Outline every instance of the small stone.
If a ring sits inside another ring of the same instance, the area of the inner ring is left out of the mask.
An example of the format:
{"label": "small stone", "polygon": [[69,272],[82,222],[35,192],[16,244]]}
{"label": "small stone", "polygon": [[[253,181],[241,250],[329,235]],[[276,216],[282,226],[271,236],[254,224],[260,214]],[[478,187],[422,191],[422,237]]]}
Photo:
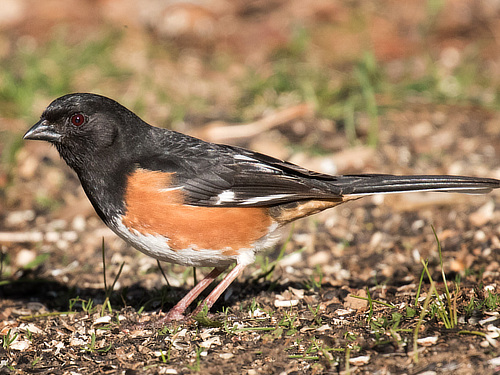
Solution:
{"label": "small stone", "polygon": [[32,210],[24,210],[22,211],[18,211],[10,212],[5,219],[5,225],[8,227],[15,227],[19,225],[24,224],[34,219],[35,217],[35,212]]}
{"label": "small stone", "polygon": [[201,347],[208,349],[213,345],[221,345],[221,341],[219,336],[214,336],[210,338],[201,343],[200,346]]}
{"label": "small stone", "polygon": [[429,337],[421,338],[417,340],[417,344],[423,346],[431,346],[436,344],[438,340],[438,337],[436,336],[431,336],[433,337]]}
{"label": "small stone", "polygon": [[479,227],[483,226],[490,221],[493,217],[495,209],[495,205],[493,200],[489,200],[487,203],[482,206],[476,211],[469,216],[469,219],[472,225]]}
{"label": "small stone", "polygon": [[323,325],[316,329],[317,332],[324,332],[328,330],[331,330],[332,329],[330,325],[326,324],[324,325]]}
{"label": "small stone", "polygon": [[292,300],[275,300],[274,302],[274,306],[277,307],[290,307],[298,305],[299,301],[299,300],[294,299]]}
{"label": "small stone", "polygon": [[26,332],[28,331],[32,333],[33,334],[41,334],[44,332],[34,324],[32,323],[21,323],[21,324],[19,327],[20,330]]}
{"label": "small stone", "polygon": [[72,346],[85,346],[87,345],[87,341],[79,337],[72,337],[70,340],[69,345]]}
{"label": "small stone", "polygon": [[500,357],[496,357],[494,358],[489,360],[488,362],[490,365],[495,367],[500,366]]}
{"label": "small stone", "polygon": [[[366,309],[368,306],[368,301],[365,299],[358,298],[354,296],[350,295],[348,295],[344,300],[344,307],[358,310],[362,309]],[[357,294],[361,297],[367,297],[366,292],[365,290],[361,289],[360,289]]]}
{"label": "small stone", "polygon": [[370,359],[370,356],[361,356],[357,357],[351,358],[349,360],[349,363],[356,366],[360,366],[364,365],[368,363]]}
{"label": "small stone", "polygon": [[10,344],[9,347],[9,348],[13,350],[17,350],[22,351],[28,349],[31,344],[31,341],[27,340],[16,340]]}
{"label": "small stone", "polygon": [[103,316],[96,319],[93,323],[93,325],[104,324],[110,323],[112,318],[108,315],[109,316]]}
{"label": "small stone", "polygon": [[86,222],[85,218],[81,215],[76,215],[78,216],[75,216],[72,222],[72,227],[75,231],[79,232],[83,232],[86,228]]}
{"label": "small stone", "polygon": [[36,253],[34,251],[26,249],[21,249],[17,254],[15,260],[16,265],[21,268],[23,268],[29,264],[30,262],[34,261],[36,257]]}

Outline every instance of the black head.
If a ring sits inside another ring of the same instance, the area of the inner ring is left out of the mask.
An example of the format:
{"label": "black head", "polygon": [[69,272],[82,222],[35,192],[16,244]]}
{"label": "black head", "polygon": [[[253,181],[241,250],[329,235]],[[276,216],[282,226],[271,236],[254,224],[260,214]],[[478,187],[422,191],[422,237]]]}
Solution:
{"label": "black head", "polygon": [[24,135],[24,139],[47,141],[55,145],[62,157],[71,167],[75,168],[80,164],[88,162],[89,157],[95,158],[99,154],[104,153],[113,145],[123,138],[123,134],[131,133],[136,128],[145,125],[135,114],[113,100],[99,95],[86,93],[76,93],[63,96],[55,100],[46,108],[38,122]]}

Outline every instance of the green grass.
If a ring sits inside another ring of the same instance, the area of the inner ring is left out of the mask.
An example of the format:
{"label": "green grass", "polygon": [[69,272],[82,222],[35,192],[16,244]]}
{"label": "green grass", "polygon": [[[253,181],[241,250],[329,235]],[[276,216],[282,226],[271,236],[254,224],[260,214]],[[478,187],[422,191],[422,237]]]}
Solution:
{"label": "green grass", "polygon": [[304,352],[300,354],[294,354],[288,355],[288,358],[293,359],[300,359],[312,361],[318,361],[321,357],[326,358],[330,365],[337,362],[335,357],[329,353],[336,352],[346,352],[347,348],[340,348],[330,347],[326,345],[320,340],[315,337],[311,337],[310,341],[308,342],[295,341],[294,345],[288,348],[288,350],[293,351],[298,344],[303,345],[301,346],[306,347],[304,344],[308,344]]}
{"label": "green grass", "polygon": [[[430,312],[444,323],[445,328],[450,329],[454,328],[457,324],[458,319],[457,304],[457,298],[460,287],[458,283],[454,282],[455,290],[451,294],[449,290],[442,255],[442,247],[434,227],[432,229],[436,240],[440,264],[440,268],[443,281],[444,291],[444,298],[439,294],[436,283],[434,281],[428,269],[428,263],[422,260],[423,268],[422,274],[424,272],[430,282],[432,294],[430,291],[427,298],[430,298]],[[422,275],[420,280],[423,279]]]}
{"label": "green grass", "polygon": [[12,343],[16,340],[19,334],[17,333],[13,334],[11,329],[9,329],[5,335],[2,335],[2,345],[3,349],[8,350],[10,350],[10,347]]}
{"label": "green grass", "polygon": [[201,354],[205,349],[202,347],[197,347],[195,350],[195,358],[192,365],[187,365],[188,369],[194,372],[199,372],[201,369]]}
{"label": "green grass", "polygon": [[[429,281],[430,287],[419,315],[413,333],[413,348],[414,362],[418,363],[418,343],[417,343],[420,327],[424,322],[424,318],[431,319],[435,319],[441,322],[445,329],[453,329],[457,327],[458,323],[458,318],[457,299],[460,293],[460,285],[457,281],[453,282],[454,288],[450,293],[447,281],[442,252],[442,248],[441,243],[433,226],[432,229],[436,240],[441,274],[443,280],[444,296],[439,292],[437,283],[433,279],[429,270],[427,261],[421,260],[423,267],[415,300],[415,308],[417,306],[425,275]],[[411,311],[413,316],[413,308]]]}
{"label": "green grass", "polygon": [[322,286],[323,278],[323,273],[321,267],[317,264],[313,273],[309,278],[308,280],[304,281],[304,289],[309,290],[311,290],[320,291]]}
{"label": "green grass", "polygon": [[[498,311],[500,307],[500,295],[489,291],[482,292],[478,290],[470,299],[467,305],[458,302],[462,294],[459,278],[448,282],[442,251],[441,243],[433,227],[439,260],[439,268],[443,284],[438,284],[432,276],[427,261],[422,260],[422,270],[415,296],[415,303],[411,305],[406,305],[404,309],[385,302],[372,299],[369,291],[367,289],[367,297],[353,296],[354,297],[368,301],[367,324],[375,340],[375,345],[383,345],[390,344],[398,346],[406,345],[413,341],[413,361],[418,363],[418,341],[420,330],[423,325],[451,331],[461,328],[458,317],[462,315],[471,316],[474,311]],[[471,331],[467,329],[461,329],[457,334],[466,334],[484,337],[486,333],[479,331]],[[420,304],[420,297],[425,292],[427,298]],[[374,305],[378,305],[383,308],[375,312]],[[468,271],[472,276],[476,275]]]}
{"label": "green grass", "polygon": [[[8,182],[12,182],[12,176],[15,171],[16,161],[16,156],[18,152],[21,148],[23,144],[22,139],[15,134],[11,132],[7,131],[2,131],[0,127],[0,130],[0,149],[1,153],[0,158],[0,172],[4,171],[8,177]],[[3,151],[2,148],[2,142],[3,144]],[[2,189],[0,188],[0,194]],[[1,83],[1,77],[0,80]]]}
{"label": "green grass", "polygon": [[[377,61],[373,52],[368,50],[348,67],[342,70],[328,69],[310,60],[308,52],[312,48],[308,31],[303,29],[284,47],[279,49],[274,53],[265,70],[248,69],[246,77],[240,83],[241,93],[237,107],[242,120],[247,121],[255,117],[263,106],[278,107],[283,103],[304,101],[314,104],[316,112],[319,117],[333,120],[335,124],[343,128],[349,143],[353,145],[361,143],[373,146],[377,146],[381,124],[379,118],[388,108],[398,108],[417,97],[429,102],[455,104],[476,105],[494,108],[500,103],[500,90],[493,85],[484,68],[478,61],[482,61],[479,52],[472,48],[461,52],[461,59],[456,67],[448,71],[440,68],[435,56],[429,54],[423,58],[425,66],[421,75],[415,75],[410,64],[403,66],[403,71],[397,79],[392,79],[387,73],[387,67]],[[429,11],[434,14],[440,7],[439,1],[429,1]],[[368,121],[367,128],[360,129],[359,118],[364,116]]]}
{"label": "green grass", "polygon": [[113,46],[117,44],[120,37],[119,32],[110,32],[97,39],[91,39],[75,44],[68,43],[63,31],[44,44],[39,45],[34,42],[18,43],[18,48],[7,58],[0,60],[0,112],[6,117],[32,119],[32,107],[35,101],[42,97],[53,98],[79,89],[77,83],[84,77],[89,79],[86,83],[89,87],[98,87],[104,78],[109,79],[123,79],[129,74],[112,62]]}
{"label": "green grass", "polygon": [[[344,125],[345,131],[351,144],[358,143],[358,138],[356,126],[358,113],[365,113],[370,121],[367,138],[364,142],[372,146],[376,146],[378,139],[379,116],[380,110],[376,100],[376,94],[384,90],[387,84],[383,77],[382,70],[371,53],[366,53],[364,57],[355,65],[352,71],[345,74],[345,79],[340,81],[332,77],[329,72],[307,61],[301,56],[278,54],[276,59],[272,61],[271,73],[260,73],[256,71],[249,70],[246,78],[241,84],[242,95],[239,101],[238,107],[246,120],[256,114],[251,111],[253,107],[261,107],[265,102],[265,106],[278,107],[283,102],[299,102],[303,101],[313,103],[319,116],[337,121]],[[246,112],[251,116],[245,116]]]}
{"label": "green grass", "polygon": [[[236,83],[240,92],[228,107],[235,110],[230,116],[235,121],[250,121],[261,115],[263,109],[307,101],[314,104],[317,117],[333,120],[332,124],[343,129],[350,146],[361,143],[376,146],[379,138],[380,117],[387,108],[399,107],[416,96],[437,103],[464,103],[496,107],[500,102],[500,92],[479,62],[480,52],[471,48],[464,52],[459,64],[448,73],[436,68],[436,57],[426,56],[424,73],[415,77],[408,65],[396,81],[387,74],[387,67],[377,61],[373,52],[369,50],[341,68],[326,67],[310,57],[314,42],[308,28],[297,26],[289,42],[271,53],[266,70],[248,66]],[[41,44],[28,40],[20,41],[10,54],[0,60],[0,113],[7,118],[21,118],[30,124],[40,113],[33,113],[34,105],[73,91],[109,91],[110,87],[119,93],[125,82],[133,83],[141,91],[147,91],[157,102],[169,107],[169,123],[174,124],[183,121],[188,113],[196,110],[198,114],[211,113],[211,98],[198,94],[194,94],[181,100],[167,90],[162,82],[158,82],[153,69],[134,76],[134,71],[117,61],[116,54],[122,39],[122,31],[109,29],[98,36],[92,36],[78,43],[70,43],[64,30],[58,30],[48,42]],[[6,134],[2,134],[5,144],[1,163],[7,171],[22,143],[17,135],[14,140]],[[206,57],[206,68],[219,72],[231,66],[231,56],[226,54],[222,58],[217,55]],[[174,59],[181,53],[151,47],[148,53],[151,59]],[[137,95],[128,105],[141,115],[145,115],[149,102],[144,95]],[[428,14],[438,14],[442,6],[440,1],[428,1]],[[360,128],[361,117],[367,118],[367,128]]]}
{"label": "green grass", "polygon": [[[111,81],[120,82],[130,76],[130,72],[116,64],[113,60],[113,51],[121,37],[119,32],[113,30],[101,34],[98,38],[90,38],[78,43],[68,43],[67,36],[64,31],[58,31],[48,42],[41,44],[28,38],[18,41],[10,54],[0,59],[0,112],[3,118],[22,119],[29,125],[42,113],[34,113],[34,108],[40,108],[41,103],[45,104],[59,96],[76,91],[98,91],[103,83]],[[3,190],[11,185],[15,173],[16,155],[24,143],[19,134],[25,131],[27,128],[0,128],[0,172],[4,171],[7,176],[7,186],[0,186],[0,196]],[[50,198],[42,196],[37,196],[38,204],[41,208],[48,208],[52,209],[58,205]]]}
{"label": "green grass", "polygon": [[105,310],[107,309],[109,313],[112,313],[113,311],[110,300],[111,296],[125,264],[125,262],[122,263],[113,281],[112,285],[109,288],[107,284],[106,269],[106,265],[105,248],[104,237],[102,240],[101,253],[102,253],[103,273],[103,278],[105,294],[105,299],[102,305],[101,312],[101,316],[105,316]]}
{"label": "green grass", "polygon": [[96,335],[93,331],[91,334],[90,341],[87,345],[87,346],[80,348],[83,350],[90,353],[96,353],[94,352],[102,353],[106,353],[113,348],[113,347],[112,343],[104,347],[98,347],[96,341]]}
{"label": "green grass", "polygon": [[94,312],[96,308],[95,308],[93,299],[88,299],[88,300],[80,298],[78,296],[69,300],[69,311],[73,311],[76,307],[80,307],[84,312],[90,315]]}
{"label": "green grass", "polygon": [[[487,78],[477,66],[477,58],[470,57],[449,74],[445,75],[433,67],[434,63],[429,57],[427,73],[418,78],[404,77],[399,82],[391,82],[384,71],[384,67],[379,64],[372,53],[366,52],[353,67],[352,70],[344,73],[343,79],[339,80],[323,69],[305,61],[282,56],[271,62],[271,73],[261,73],[249,70],[247,78],[241,84],[242,95],[238,106],[245,119],[255,116],[252,107],[261,107],[265,102],[267,106],[278,107],[282,101],[306,101],[314,104],[319,117],[331,119],[342,126],[350,145],[362,143],[375,147],[378,142],[380,125],[379,116],[389,107],[400,107],[410,98],[419,96],[436,103],[459,103],[493,106],[499,101],[498,90],[491,86],[489,96],[485,96],[483,88],[488,86]],[[362,130],[367,134],[360,139],[358,126],[360,114],[368,118],[368,128]],[[379,104],[379,97],[384,99],[384,105]]]}
{"label": "green grass", "polygon": [[467,316],[471,316],[474,311],[498,311],[500,308],[500,294],[493,293],[490,291],[486,291],[488,292],[482,294],[482,296],[471,296],[469,302],[465,308],[465,312]]}

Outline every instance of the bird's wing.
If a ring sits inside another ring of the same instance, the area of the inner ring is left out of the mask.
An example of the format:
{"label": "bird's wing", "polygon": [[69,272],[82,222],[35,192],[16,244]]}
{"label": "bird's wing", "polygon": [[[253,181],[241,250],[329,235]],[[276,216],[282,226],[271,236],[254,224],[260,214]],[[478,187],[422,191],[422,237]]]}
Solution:
{"label": "bird's wing", "polygon": [[234,207],[238,206],[253,207],[268,207],[292,202],[314,200],[342,201],[343,197],[351,199],[366,195],[415,191],[431,191],[473,193],[485,193],[500,187],[500,181],[495,179],[455,176],[433,175],[399,176],[380,174],[370,174],[335,176],[314,172],[285,161],[262,154],[237,147],[204,143],[181,147],[167,154],[148,158],[146,162],[154,168],[173,173],[173,188],[178,189],[183,193],[184,203],[195,206]]}
{"label": "bird's wing", "polygon": [[332,190],[330,184],[322,183],[322,180],[334,181],[335,177],[310,171],[295,165],[269,156],[232,146],[209,144],[202,144],[199,148],[193,147],[187,147],[162,155],[150,156],[140,163],[141,167],[151,170],[161,170],[165,172],[173,173],[172,188],[179,189],[183,194],[185,204],[200,206],[234,207],[238,206],[253,207],[271,206],[301,200],[341,198],[338,194]]}

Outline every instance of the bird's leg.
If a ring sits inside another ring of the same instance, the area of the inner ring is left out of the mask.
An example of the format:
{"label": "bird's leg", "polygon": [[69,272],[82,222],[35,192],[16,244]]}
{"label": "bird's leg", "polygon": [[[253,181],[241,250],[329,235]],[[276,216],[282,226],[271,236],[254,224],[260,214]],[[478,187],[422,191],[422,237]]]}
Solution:
{"label": "bird's leg", "polygon": [[196,315],[206,306],[209,310],[221,295],[229,286],[242,272],[245,269],[246,265],[242,264],[237,264],[224,278],[212,291],[200,305],[195,309],[191,315],[192,318]]}
{"label": "bird's leg", "polygon": [[228,267],[220,269],[215,268],[203,279],[190,290],[187,295],[182,298],[167,314],[167,315],[155,323],[159,324],[166,323],[171,321],[180,320],[184,319],[184,312],[189,305],[224,271]]}

